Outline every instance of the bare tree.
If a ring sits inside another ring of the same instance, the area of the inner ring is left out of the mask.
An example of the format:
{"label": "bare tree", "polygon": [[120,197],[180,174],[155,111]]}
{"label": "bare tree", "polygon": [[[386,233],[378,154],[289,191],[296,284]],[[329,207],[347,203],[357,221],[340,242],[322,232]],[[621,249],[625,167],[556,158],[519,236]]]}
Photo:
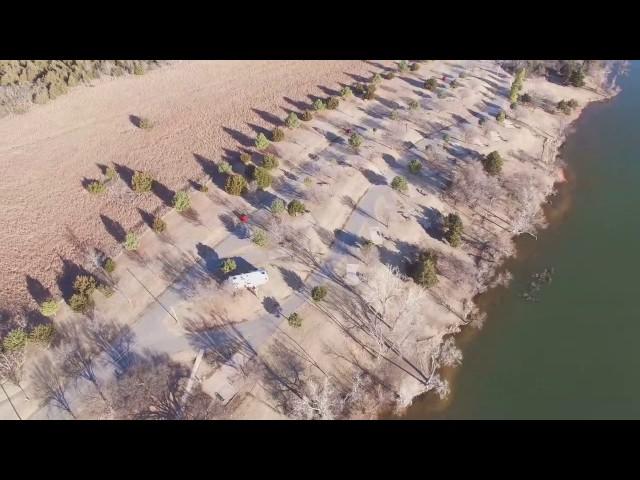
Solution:
{"label": "bare tree", "polygon": [[54,364],[48,356],[43,356],[35,365],[31,374],[31,381],[37,397],[46,405],[51,404],[65,411],[70,414],[72,418],[77,419],[71,408],[65,393],[63,378],[60,374],[58,367]]}
{"label": "bare tree", "polygon": [[540,192],[543,186],[532,176],[524,174],[515,174],[507,184],[509,191],[517,202],[517,206],[511,221],[511,232],[516,235],[526,233],[537,239],[534,227],[535,219],[539,212],[540,208]]}
{"label": "bare tree", "polygon": [[328,376],[325,376],[321,382],[311,377],[306,383],[306,390],[301,397],[297,397],[293,400],[292,409],[292,415],[298,418],[307,419],[321,419],[330,420],[336,418],[342,411],[345,402],[339,396]]}
{"label": "bare tree", "polygon": [[467,204],[472,209],[482,204],[491,207],[496,199],[500,197],[502,190],[496,178],[486,174],[479,162],[473,162],[463,167],[454,173],[453,181],[449,190],[448,195],[457,203]]}
{"label": "bare tree", "polygon": [[116,418],[131,419],[154,419],[158,420],[201,419],[211,418],[217,412],[212,399],[197,386],[190,394],[185,395],[186,384],[190,374],[190,370],[187,366],[173,361],[165,354],[148,353],[136,360],[134,365],[118,378],[111,381],[106,387],[106,391],[111,400]]}
{"label": "bare tree", "polygon": [[0,380],[6,379],[18,386],[28,400],[29,397],[23,388],[21,384],[23,373],[23,368],[25,360],[25,354],[24,349],[17,349],[19,350],[12,351],[0,352]]}
{"label": "bare tree", "polygon": [[81,378],[86,380],[94,386],[98,394],[103,401],[108,404],[107,398],[104,395],[95,374],[94,367],[94,360],[98,353],[96,349],[86,345],[80,344],[82,343],[77,339],[66,346],[62,364],[62,369],[66,376],[77,379]]}

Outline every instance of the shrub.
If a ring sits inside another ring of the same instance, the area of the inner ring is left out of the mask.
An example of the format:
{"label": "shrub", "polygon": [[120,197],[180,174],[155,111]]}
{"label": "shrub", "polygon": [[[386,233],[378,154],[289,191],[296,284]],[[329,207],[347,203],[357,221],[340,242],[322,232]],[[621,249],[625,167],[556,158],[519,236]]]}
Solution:
{"label": "shrub", "polygon": [[240,156],[240,161],[244,164],[246,165],[250,163],[251,161],[251,154],[246,152],[242,152]]}
{"label": "shrub", "polygon": [[371,81],[371,82],[375,84],[379,84],[382,80],[382,76],[378,73],[375,73],[372,78]]}
{"label": "shrub", "polygon": [[235,174],[229,176],[226,181],[225,186],[225,191],[232,195],[241,195],[247,191],[247,183],[244,177],[240,175]]}
{"label": "shrub", "polygon": [[285,135],[284,131],[280,128],[279,127],[275,127],[272,132],[272,141],[275,142],[279,142],[283,140],[285,136]]}
{"label": "shrub", "polygon": [[74,291],[79,294],[90,296],[94,291],[97,285],[96,280],[93,276],[87,275],[78,275],[75,279],[73,285]]}
{"label": "shrub", "polygon": [[395,73],[391,71],[388,72],[384,73],[383,72],[382,76],[384,79],[389,80],[393,79],[395,77]]}
{"label": "shrub", "polygon": [[398,64],[398,68],[400,72],[406,72],[409,68],[408,62],[405,60],[401,60]]}
{"label": "shrub", "polygon": [[8,333],[3,340],[3,346],[5,350],[10,351],[16,351],[20,350],[25,347],[28,338],[26,331],[22,328],[15,328]]}
{"label": "shrub", "polygon": [[103,269],[108,273],[113,273],[116,267],[116,263],[112,258],[108,258],[104,261],[103,265]]}
{"label": "shrub", "polygon": [[265,231],[260,229],[257,229],[253,234],[251,239],[253,243],[263,248],[266,244],[268,239]]}
{"label": "shrub", "polygon": [[426,288],[430,288],[434,286],[438,283],[437,270],[436,266],[437,262],[437,257],[432,251],[424,251],[419,254],[417,262],[413,265],[413,278],[416,283]]}
{"label": "shrub", "polygon": [[255,180],[259,189],[263,190],[269,188],[272,183],[272,177],[270,173],[266,169],[261,167],[258,167],[253,170],[253,180]]}
{"label": "shrub", "polygon": [[301,119],[306,122],[311,121],[313,118],[313,113],[309,110],[307,110],[302,114]]}
{"label": "shrub", "polygon": [[132,232],[128,232],[126,236],[124,244],[124,248],[128,251],[134,251],[138,249],[139,245],[139,239],[136,233]]}
{"label": "shrub", "polygon": [[307,187],[311,187],[312,183],[312,179],[310,177],[306,177],[303,181],[304,185]]}
{"label": "shrub", "polygon": [[255,145],[258,150],[263,150],[267,148],[270,144],[269,140],[266,137],[263,133],[259,133],[255,141]]}
{"label": "shrub", "polygon": [[289,215],[294,216],[305,213],[306,211],[306,207],[303,203],[296,199],[292,200],[291,200],[287,206],[287,210],[289,214]]}
{"label": "shrub", "polygon": [[288,115],[288,116],[285,121],[286,126],[289,128],[294,129],[298,127],[300,122],[296,113],[292,112]]}
{"label": "shrub", "polygon": [[512,102],[510,105],[510,109],[514,110],[515,108],[516,110],[517,104],[518,106],[517,102]]}
{"label": "shrub", "polygon": [[502,110],[497,114],[496,119],[499,123],[503,123],[506,118],[506,113]]}
{"label": "shrub", "polygon": [[236,270],[237,266],[235,260],[230,258],[223,260],[221,267],[221,271],[226,274]]}
{"label": "shrub", "polygon": [[377,88],[375,84],[368,84],[362,97],[366,100],[373,100],[375,97],[376,88]]}
{"label": "shrub", "polygon": [[486,172],[490,175],[495,176],[501,172],[503,163],[503,159],[497,151],[493,151],[484,157],[482,161],[483,166]]}
{"label": "shrub", "polygon": [[316,286],[312,288],[311,293],[312,299],[315,301],[321,301],[326,297],[327,293],[327,288],[324,286]]}
{"label": "shrub", "polygon": [[572,86],[577,87],[583,87],[585,84],[585,75],[582,69],[581,68],[577,68],[572,71],[569,77],[569,82]]}
{"label": "shrub", "polygon": [[51,298],[43,302],[40,306],[40,312],[43,316],[47,317],[51,317],[55,316],[58,311],[59,307],[58,303],[55,299]]}
{"label": "shrub", "polygon": [[438,85],[438,81],[435,77],[431,77],[425,81],[424,88],[431,91],[435,91]]}
{"label": "shrub", "polygon": [[105,184],[103,182],[97,181],[92,181],[87,185],[87,189],[90,193],[95,194],[99,194],[104,192],[106,188]]}
{"label": "shrub", "polygon": [[420,68],[420,64],[415,62],[410,65],[410,70],[413,72],[415,72],[419,70]]}
{"label": "shrub", "polygon": [[413,99],[412,99],[408,101],[408,106],[410,110],[414,110],[418,108],[419,107],[419,103],[417,100]]}
{"label": "shrub", "polygon": [[156,233],[162,233],[166,230],[167,226],[166,222],[159,217],[155,217],[153,221],[152,228]]}
{"label": "shrub", "polygon": [[153,183],[153,179],[150,174],[146,173],[147,172],[136,171],[132,178],[132,188],[135,192],[139,193],[143,193],[148,192],[152,189]]}
{"label": "shrub", "polygon": [[401,176],[398,176],[394,177],[391,183],[391,187],[397,191],[401,192],[405,192],[408,190],[408,186],[407,182],[405,178]]}
{"label": "shrub", "polygon": [[271,154],[265,154],[263,157],[262,161],[262,165],[265,169],[270,170],[278,167],[279,163],[279,162],[276,156]]}
{"label": "shrub", "polygon": [[228,161],[222,160],[217,165],[217,169],[219,173],[224,174],[231,174],[233,170]]}
{"label": "shrub", "polygon": [[450,139],[450,135],[447,133],[446,132],[443,136],[443,140],[445,143],[449,143]]}
{"label": "shrub", "polygon": [[458,247],[461,242],[461,238],[463,230],[463,224],[460,216],[454,213],[450,213],[444,220],[444,226],[445,230],[444,237],[449,243],[452,247]]}
{"label": "shrub", "polygon": [[350,97],[354,94],[353,93],[350,87],[346,86],[342,88],[340,92],[341,97],[345,99]]}
{"label": "shrub", "polygon": [[198,190],[203,193],[207,193],[209,191],[209,187],[207,185],[203,184],[201,184],[200,186],[199,184]]}
{"label": "shrub", "polygon": [[409,171],[414,174],[418,174],[421,170],[422,166],[422,163],[417,159],[412,159],[408,164]]}
{"label": "shrub", "polygon": [[283,200],[279,198],[277,198],[272,201],[270,208],[271,213],[275,215],[278,215],[284,212],[285,208],[285,204]]}
{"label": "shrub", "polygon": [[531,103],[532,99],[531,95],[527,93],[523,93],[519,98],[520,102],[526,104]]}
{"label": "shrub", "polygon": [[72,310],[77,313],[84,313],[90,308],[92,303],[90,297],[78,293],[74,293],[69,300],[69,305]]}
{"label": "shrub", "polygon": [[138,123],[138,127],[142,129],[150,129],[154,126],[152,122],[149,118],[145,117],[140,117]]}
{"label": "shrub", "polygon": [[108,181],[111,181],[118,177],[116,170],[112,167],[107,167],[105,174],[106,177]]}
{"label": "shrub", "polygon": [[573,99],[570,99],[567,103],[570,108],[575,108],[579,105],[578,104],[577,100]]}
{"label": "shrub", "polygon": [[191,205],[190,202],[190,198],[187,192],[183,191],[179,191],[174,195],[173,202],[173,206],[178,213],[183,212],[189,209]]}
{"label": "shrub", "polygon": [[450,87],[455,89],[456,88],[460,85],[456,79],[453,79],[450,83]]}
{"label": "shrub", "polygon": [[294,328],[300,328],[302,325],[302,318],[298,313],[294,312],[288,316],[287,320],[289,325]]}
{"label": "shrub", "polygon": [[133,72],[136,75],[142,75],[146,72],[145,71],[144,65],[140,63],[137,63],[134,65]]}
{"label": "shrub", "polygon": [[363,137],[357,133],[354,132],[350,137],[348,141],[349,145],[353,147],[353,148],[357,150],[362,144],[363,142]]}
{"label": "shrub", "polygon": [[316,99],[313,104],[313,109],[316,111],[321,111],[325,109],[327,107],[326,106],[323,100],[319,99]]}
{"label": "shrub", "polygon": [[391,120],[397,120],[399,117],[399,115],[396,109],[392,110],[389,116]]}
{"label": "shrub", "polygon": [[567,101],[563,100],[562,100],[557,104],[556,108],[565,114],[568,115],[570,114],[572,110]]}
{"label": "shrub", "polygon": [[55,327],[51,324],[44,325],[42,324],[37,326],[30,332],[29,337],[29,341],[38,344],[45,346],[49,345],[53,339],[55,332]]}
{"label": "shrub", "polygon": [[330,97],[327,102],[327,106],[326,104],[327,109],[332,110],[334,110],[338,108],[339,104],[339,99],[336,97]]}

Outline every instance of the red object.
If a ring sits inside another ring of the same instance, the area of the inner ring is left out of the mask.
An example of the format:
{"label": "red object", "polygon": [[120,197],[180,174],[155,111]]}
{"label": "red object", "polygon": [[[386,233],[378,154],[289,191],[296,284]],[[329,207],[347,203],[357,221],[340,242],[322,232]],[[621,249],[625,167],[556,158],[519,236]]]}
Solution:
{"label": "red object", "polygon": [[243,214],[239,216],[240,221],[243,223],[247,223],[249,220],[249,219],[248,215],[244,214]]}

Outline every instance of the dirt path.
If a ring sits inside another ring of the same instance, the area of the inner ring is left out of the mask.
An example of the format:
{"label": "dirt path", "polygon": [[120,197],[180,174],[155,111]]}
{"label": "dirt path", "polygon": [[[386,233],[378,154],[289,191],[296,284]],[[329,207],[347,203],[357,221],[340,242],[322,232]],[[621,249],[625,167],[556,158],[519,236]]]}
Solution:
{"label": "dirt path", "polygon": [[[251,143],[261,128],[270,128],[290,110],[298,110],[310,102],[308,95],[328,96],[327,87],[339,88],[340,83],[352,83],[362,75],[368,76],[378,68],[361,61],[183,61],[143,76],[101,81],[90,87],[80,88],[52,103],[35,108],[24,115],[0,120],[0,204],[4,205],[0,212],[0,315],[36,308],[36,298],[59,292],[59,276],[72,277],[77,266],[83,263],[77,244],[84,243],[109,253],[117,250],[121,232],[141,225],[141,212],[152,212],[169,202],[174,191],[203,176],[203,170],[197,156],[216,161]],[[133,170],[149,170],[160,183],[157,195],[136,196],[125,188],[111,189],[103,196],[91,196],[83,189],[82,180],[101,178],[101,165],[119,164],[125,177]],[[156,124],[152,130],[144,131],[133,126],[130,116],[147,116]]]}

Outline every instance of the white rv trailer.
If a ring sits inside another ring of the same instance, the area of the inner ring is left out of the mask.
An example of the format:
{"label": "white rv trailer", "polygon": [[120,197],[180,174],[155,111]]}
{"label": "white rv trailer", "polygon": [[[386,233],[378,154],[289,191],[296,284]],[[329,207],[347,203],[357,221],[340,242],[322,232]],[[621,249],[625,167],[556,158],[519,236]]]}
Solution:
{"label": "white rv trailer", "polygon": [[236,289],[247,288],[255,288],[266,283],[269,279],[267,272],[263,268],[255,271],[243,274],[240,274],[229,277],[227,281]]}

